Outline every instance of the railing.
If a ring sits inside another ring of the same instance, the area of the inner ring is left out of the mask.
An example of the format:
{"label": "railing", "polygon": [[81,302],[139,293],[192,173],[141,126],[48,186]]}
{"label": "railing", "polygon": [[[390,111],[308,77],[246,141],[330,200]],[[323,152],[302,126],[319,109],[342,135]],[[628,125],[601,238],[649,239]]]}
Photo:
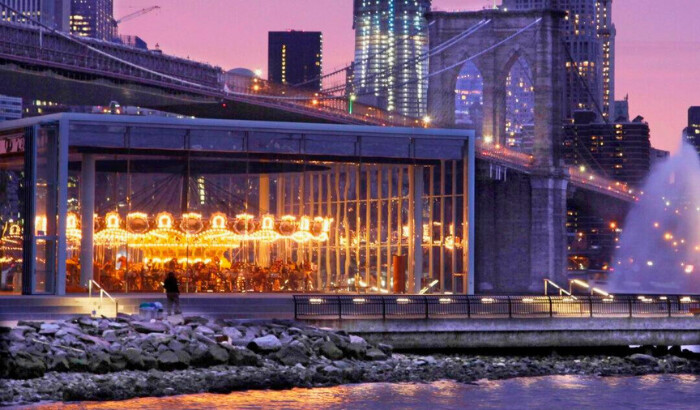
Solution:
{"label": "railing", "polygon": [[487,318],[491,319],[504,318],[577,318],[672,317],[696,315],[700,313],[700,295],[686,296],[642,295],[617,295],[613,297],[591,296],[478,296],[456,295],[294,295],[294,309],[295,319],[307,320],[320,319],[470,319]]}
{"label": "railing", "polygon": [[[88,285],[88,301],[92,307],[96,307],[91,311],[91,316],[95,316],[99,313],[101,314],[104,301],[104,296],[108,297],[114,305],[114,317],[118,316],[119,307],[118,300],[113,297],[96,282],[93,280],[89,280]],[[93,285],[100,289],[99,296],[99,305],[96,306],[93,302],[92,298],[93,294]]]}

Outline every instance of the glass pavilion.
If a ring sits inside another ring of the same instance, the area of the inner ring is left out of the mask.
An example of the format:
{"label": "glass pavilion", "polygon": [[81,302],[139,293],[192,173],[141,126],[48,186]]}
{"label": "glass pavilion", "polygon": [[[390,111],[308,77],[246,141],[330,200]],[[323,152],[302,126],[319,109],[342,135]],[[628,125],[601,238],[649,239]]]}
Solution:
{"label": "glass pavilion", "polygon": [[169,270],[177,273],[183,292],[367,292],[382,293],[430,291],[464,293],[473,292],[474,145],[472,131],[290,123],[77,114],[58,114],[0,123],[0,221],[3,227],[0,248],[1,292],[31,294],[62,294],[85,291],[89,280],[94,280],[110,292],[162,292],[161,281]]}

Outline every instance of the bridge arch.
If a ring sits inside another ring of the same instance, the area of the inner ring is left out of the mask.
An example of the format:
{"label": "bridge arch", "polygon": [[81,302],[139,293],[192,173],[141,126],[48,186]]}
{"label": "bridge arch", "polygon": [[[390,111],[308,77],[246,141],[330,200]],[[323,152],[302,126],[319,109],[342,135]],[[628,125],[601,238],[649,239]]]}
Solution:
{"label": "bridge arch", "polygon": [[429,22],[429,36],[431,48],[443,43],[484,21],[489,22],[443,51],[430,56],[430,71],[437,74],[429,76],[428,97],[428,114],[439,126],[450,127],[456,124],[454,90],[465,60],[471,61],[483,76],[483,116],[481,135],[484,140],[505,145],[507,140],[506,127],[506,80],[513,67],[520,62],[525,62],[531,70],[534,90],[533,125],[533,155],[538,166],[545,168],[550,168],[559,164],[555,150],[561,138],[561,104],[563,93],[563,72],[557,69],[563,60],[560,23],[564,15],[560,12],[549,10],[517,11],[484,10],[473,12],[431,12],[426,15]]}
{"label": "bridge arch", "polygon": [[467,61],[461,68],[456,78],[455,85],[455,125],[459,127],[466,127],[475,129],[477,138],[481,137],[483,117],[483,97],[484,83],[482,73],[473,62]]}

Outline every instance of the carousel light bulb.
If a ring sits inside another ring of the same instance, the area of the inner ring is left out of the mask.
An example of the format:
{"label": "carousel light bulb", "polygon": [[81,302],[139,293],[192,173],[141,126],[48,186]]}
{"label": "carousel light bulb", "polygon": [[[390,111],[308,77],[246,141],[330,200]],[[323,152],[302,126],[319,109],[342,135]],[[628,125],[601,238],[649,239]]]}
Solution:
{"label": "carousel light bulb", "polygon": [[262,229],[264,230],[268,230],[270,231],[274,229],[274,220],[272,216],[268,215],[267,215],[263,217],[262,224]]}
{"label": "carousel light bulb", "polygon": [[215,229],[225,229],[226,223],[226,218],[222,215],[214,215],[211,219],[211,227]]}
{"label": "carousel light bulb", "polygon": [[106,225],[108,229],[115,229],[119,228],[119,224],[120,220],[118,214],[114,213],[108,213],[105,218]]}
{"label": "carousel light bulb", "polygon": [[304,216],[303,216],[300,221],[300,230],[309,232],[308,231],[310,230],[310,221],[308,217]]}

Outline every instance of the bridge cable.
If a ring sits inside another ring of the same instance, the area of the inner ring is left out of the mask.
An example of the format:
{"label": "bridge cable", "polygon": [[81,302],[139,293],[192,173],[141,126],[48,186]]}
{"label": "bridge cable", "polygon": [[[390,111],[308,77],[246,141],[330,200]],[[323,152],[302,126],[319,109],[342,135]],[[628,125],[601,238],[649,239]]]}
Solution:
{"label": "bridge cable", "polygon": [[68,40],[98,54],[131,67],[160,77],[196,87],[199,88],[213,90],[220,92],[220,90],[204,85],[192,82],[152,70],[127,61],[91,46],[82,41],[76,39],[72,36],[63,32],[50,27],[31,17],[25,16],[18,10],[8,5],[0,0],[0,7],[4,8],[24,17],[26,19],[31,21],[40,27],[40,36],[41,34],[41,27]]}
{"label": "bridge cable", "polygon": [[[433,48],[428,50],[417,57],[408,60],[394,67],[388,67],[381,71],[368,76],[365,80],[371,81],[379,77],[379,79],[383,79],[392,74],[397,74],[402,68],[416,64],[417,64],[433,56],[444,51],[448,48],[460,41],[470,36],[474,33],[490,23],[492,21],[490,20],[482,20],[460,33]],[[338,86],[328,89],[322,91],[326,92],[334,92],[340,89],[342,86]],[[359,95],[366,95],[365,92]],[[381,88],[389,88],[387,87],[380,87]]]}

